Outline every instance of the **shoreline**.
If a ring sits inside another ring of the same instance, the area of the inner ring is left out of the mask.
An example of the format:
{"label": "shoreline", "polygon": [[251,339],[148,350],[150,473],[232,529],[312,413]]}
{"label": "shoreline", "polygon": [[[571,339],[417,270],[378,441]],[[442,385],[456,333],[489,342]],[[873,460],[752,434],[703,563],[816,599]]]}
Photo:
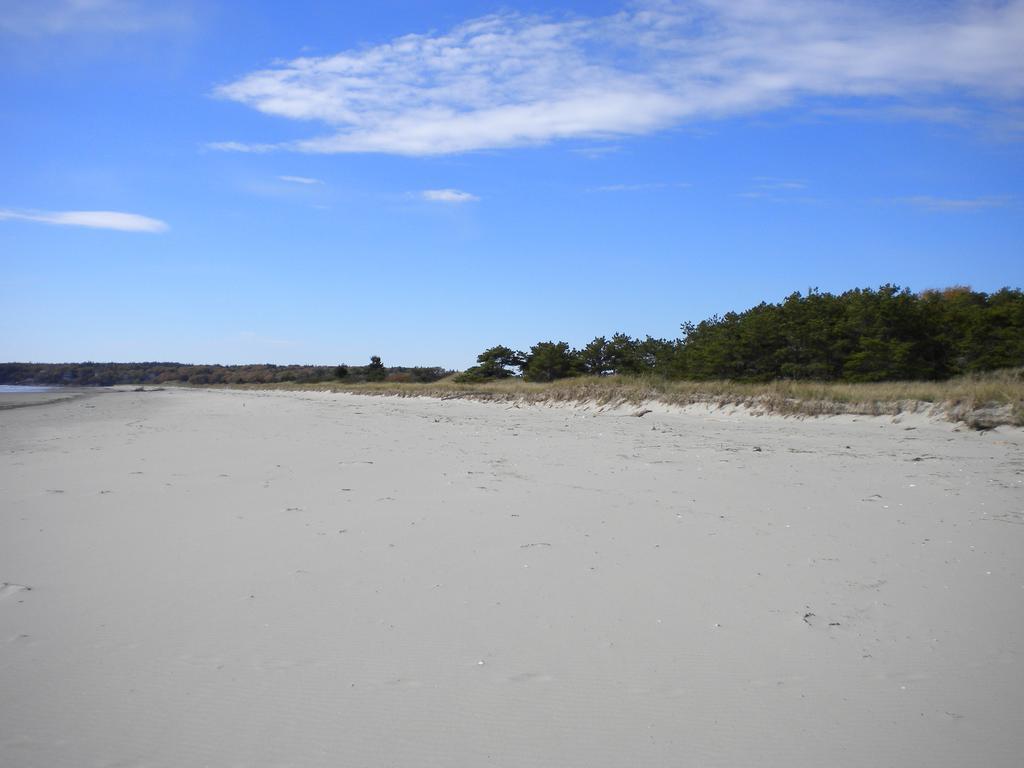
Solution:
{"label": "shoreline", "polygon": [[94,396],[112,391],[112,388],[105,387],[97,388],[75,387],[54,387],[44,392],[0,392],[0,410],[7,410],[46,405]]}

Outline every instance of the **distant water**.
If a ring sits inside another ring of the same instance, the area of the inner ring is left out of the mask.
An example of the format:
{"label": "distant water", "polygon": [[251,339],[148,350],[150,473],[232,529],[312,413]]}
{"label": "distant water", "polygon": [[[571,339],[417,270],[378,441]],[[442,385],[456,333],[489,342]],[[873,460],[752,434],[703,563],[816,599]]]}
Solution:
{"label": "distant water", "polygon": [[0,385],[0,394],[33,393],[38,393],[54,391],[60,387],[48,386],[7,385],[6,385]]}

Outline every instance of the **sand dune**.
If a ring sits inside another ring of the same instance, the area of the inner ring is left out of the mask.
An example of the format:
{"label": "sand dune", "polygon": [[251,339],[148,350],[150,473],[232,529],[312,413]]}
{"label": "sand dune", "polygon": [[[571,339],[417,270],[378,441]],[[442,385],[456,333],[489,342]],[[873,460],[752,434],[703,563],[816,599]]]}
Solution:
{"label": "sand dune", "polygon": [[925,419],[849,418],[797,420],[700,410],[606,411],[332,394],[171,390],[117,393],[0,411],[0,766],[85,766],[1017,766],[1024,751],[1024,432],[1011,427],[980,433]]}

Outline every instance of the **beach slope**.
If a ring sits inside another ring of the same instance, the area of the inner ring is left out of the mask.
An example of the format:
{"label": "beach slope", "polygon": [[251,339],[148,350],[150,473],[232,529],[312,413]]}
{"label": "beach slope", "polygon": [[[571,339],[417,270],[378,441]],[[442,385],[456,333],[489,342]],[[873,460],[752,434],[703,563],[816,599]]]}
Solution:
{"label": "beach slope", "polygon": [[786,766],[1017,766],[1024,751],[1024,432],[1012,427],[979,432],[920,417],[786,419],[695,408],[646,412],[309,393],[172,390],[122,391],[0,412],[0,763],[11,768],[80,766]]}

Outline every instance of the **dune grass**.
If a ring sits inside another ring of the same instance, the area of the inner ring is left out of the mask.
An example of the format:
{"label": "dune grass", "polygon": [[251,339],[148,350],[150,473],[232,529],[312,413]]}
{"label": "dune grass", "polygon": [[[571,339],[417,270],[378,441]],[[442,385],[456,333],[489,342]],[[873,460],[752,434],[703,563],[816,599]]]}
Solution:
{"label": "dune grass", "polygon": [[337,382],[298,384],[234,385],[239,388],[346,392],[359,394],[410,397],[464,398],[486,401],[534,403],[592,403],[604,406],[626,406],[654,402],[682,406],[694,404],[747,407],[756,412],[807,416],[844,414],[893,415],[910,412],[926,413],[982,429],[1005,424],[1024,426],[1024,369],[1011,369],[959,377],[942,382],[908,381],[869,383],[849,383],[782,380],[760,383],[725,381],[681,381],[650,377],[609,376],[605,377],[577,377],[546,383],[531,383],[516,379],[471,384],[455,382],[452,377],[428,384],[391,382],[348,384]]}

